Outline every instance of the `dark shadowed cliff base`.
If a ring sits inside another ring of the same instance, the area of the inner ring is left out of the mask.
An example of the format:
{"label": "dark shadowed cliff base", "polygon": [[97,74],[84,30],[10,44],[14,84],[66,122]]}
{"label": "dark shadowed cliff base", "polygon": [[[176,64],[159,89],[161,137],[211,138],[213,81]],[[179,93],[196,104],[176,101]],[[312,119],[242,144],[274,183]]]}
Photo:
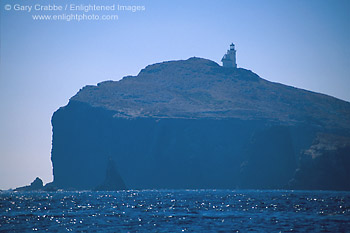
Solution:
{"label": "dark shadowed cliff base", "polygon": [[198,58],[192,58],[185,61],[166,62],[149,66],[144,69],[135,77],[126,77],[117,82],[109,81],[101,83],[96,86],[86,86],[71,98],[68,105],[57,110],[52,117],[53,133],[52,157],[54,180],[53,184],[59,188],[110,190],[129,189],[210,189],[256,188],[261,189],[321,189],[350,190],[349,172],[350,166],[350,103],[328,96],[267,81],[250,71],[243,69],[224,68],[211,61]]}

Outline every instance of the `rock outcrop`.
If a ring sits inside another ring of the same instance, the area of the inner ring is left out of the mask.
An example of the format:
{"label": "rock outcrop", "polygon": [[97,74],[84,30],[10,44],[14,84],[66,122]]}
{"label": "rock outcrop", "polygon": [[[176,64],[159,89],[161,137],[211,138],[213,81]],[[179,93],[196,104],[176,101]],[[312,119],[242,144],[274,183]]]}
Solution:
{"label": "rock outcrop", "polygon": [[350,190],[350,183],[349,179],[350,175],[350,137],[343,137],[335,135],[323,134],[318,134],[311,147],[302,153],[299,159],[299,164],[294,177],[291,181],[291,186],[300,189],[315,189]]}
{"label": "rock outcrop", "polygon": [[15,189],[14,191],[39,191],[43,190],[44,186],[43,187],[43,182],[38,176],[30,185],[21,187]]}
{"label": "rock outcrop", "polygon": [[[335,189],[332,183],[337,182],[336,189],[349,189],[349,181],[343,177],[350,168],[346,162],[341,164],[346,167],[339,170],[337,165],[330,166],[335,160],[348,161],[350,154],[340,141],[350,137],[350,103],[325,95],[267,81],[251,71],[240,68],[236,69],[225,68],[209,60],[197,58],[192,58],[184,61],[175,61],[156,64],[146,67],[136,76],[128,76],[119,81],[108,81],[100,83],[96,86],[86,86],[70,99],[68,105],[57,110],[52,117],[53,133],[52,157],[54,180],[53,184],[59,188],[116,190],[127,188],[133,189],[176,188],[270,188]],[[319,135],[334,135],[334,140],[323,139],[322,143],[336,149],[330,151],[317,149],[318,159],[308,159],[311,150],[315,150]],[[323,172],[327,174],[338,174],[324,180]],[[316,165],[321,159],[326,169]],[[305,177],[316,177],[308,181]]]}
{"label": "rock outcrop", "polygon": [[116,168],[115,163],[112,158],[109,158],[107,165],[106,176],[104,181],[100,186],[96,187],[96,190],[99,191],[111,191],[124,190],[127,188],[126,187]]}

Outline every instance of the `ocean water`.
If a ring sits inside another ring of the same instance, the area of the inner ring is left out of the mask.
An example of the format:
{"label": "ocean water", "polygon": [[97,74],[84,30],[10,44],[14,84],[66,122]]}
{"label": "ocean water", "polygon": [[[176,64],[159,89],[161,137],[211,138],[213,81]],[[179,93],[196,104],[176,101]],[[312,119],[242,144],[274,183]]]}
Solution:
{"label": "ocean water", "polygon": [[88,191],[80,192],[0,192],[0,232],[21,232],[36,231],[59,232],[71,231],[76,232],[192,232],[330,232],[350,232],[350,192],[306,191],[276,191],[238,190],[146,190],[142,191],[131,190],[115,192],[92,192]]}

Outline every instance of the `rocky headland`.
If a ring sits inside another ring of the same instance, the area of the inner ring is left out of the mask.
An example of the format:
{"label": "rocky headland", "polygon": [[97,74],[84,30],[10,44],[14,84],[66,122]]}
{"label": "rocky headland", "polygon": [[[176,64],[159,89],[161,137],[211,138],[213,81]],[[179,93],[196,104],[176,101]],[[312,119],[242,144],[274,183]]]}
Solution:
{"label": "rocky headland", "polygon": [[52,185],[65,189],[117,190],[124,189],[226,189],[243,188],[266,189],[315,189],[350,190],[349,172],[350,168],[350,103],[330,96],[267,81],[251,71],[241,68],[229,68],[223,67],[212,61],[199,58],[191,58],[187,60],[165,62],[148,66],[136,76],[128,76],[119,81],[106,81],[94,86],[86,86],[70,99],[69,104],[57,110],[52,117],[53,134],[52,149],[52,158],[54,180]]}

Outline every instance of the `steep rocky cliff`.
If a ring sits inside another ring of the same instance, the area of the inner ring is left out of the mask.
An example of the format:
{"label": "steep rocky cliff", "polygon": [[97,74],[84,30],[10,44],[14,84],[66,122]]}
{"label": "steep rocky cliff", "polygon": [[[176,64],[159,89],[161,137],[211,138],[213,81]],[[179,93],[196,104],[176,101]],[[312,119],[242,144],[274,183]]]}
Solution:
{"label": "steep rocky cliff", "polygon": [[[349,162],[341,163],[344,167],[340,169],[334,161],[349,161],[350,153],[346,146],[350,141],[350,103],[328,96],[264,80],[250,70],[225,68],[209,60],[197,58],[191,58],[184,61],[173,61],[151,65],[142,70],[137,76],[128,76],[119,81],[108,81],[100,83],[96,86],[86,86],[71,98],[68,105],[57,110],[52,117],[53,132],[52,159],[55,186],[62,188],[114,190],[128,188],[272,188],[334,189],[337,182],[336,189],[350,189],[349,181],[345,178],[350,168]],[[318,147],[316,157],[308,155]],[[328,147],[334,148],[330,154]],[[321,141],[323,146],[316,147]],[[338,175],[326,176],[334,173]]]}

